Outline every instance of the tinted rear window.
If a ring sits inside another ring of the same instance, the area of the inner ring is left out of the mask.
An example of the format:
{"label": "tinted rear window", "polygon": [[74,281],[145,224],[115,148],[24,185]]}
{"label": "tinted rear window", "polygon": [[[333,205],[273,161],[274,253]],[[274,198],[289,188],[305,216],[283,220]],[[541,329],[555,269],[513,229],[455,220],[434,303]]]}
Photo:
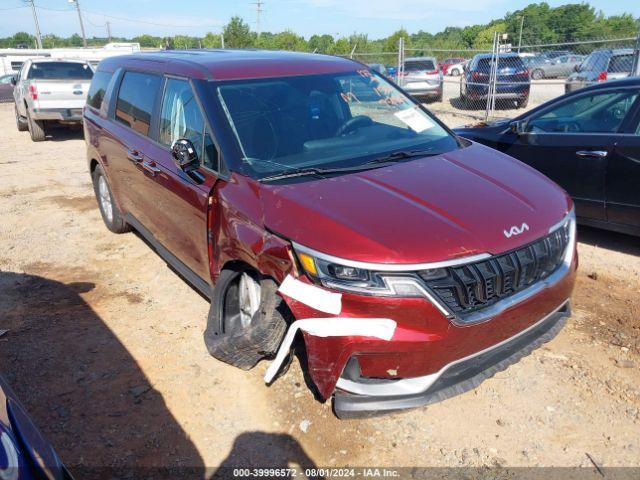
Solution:
{"label": "tinted rear window", "polygon": [[157,75],[135,72],[126,72],[124,76],[119,90],[115,115],[115,119],[144,135],[148,135],[151,122],[151,116],[153,109],[156,96],[161,83],[161,78]]}
{"label": "tinted rear window", "polygon": [[108,84],[112,77],[112,72],[97,71],[92,80],[87,99],[87,105],[97,109],[100,109]]}
{"label": "tinted rear window", "polygon": [[431,71],[436,70],[436,68],[433,61],[429,60],[422,60],[420,61],[409,61],[405,62],[405,71],[409,72],[414,71]]}
{"label": "tinted rear window", "polygon": [[[498,69],[506,68],[511,67],[518,69],[524,68],[524,65],[520,57],[514,57],[498,57]],[[491,58],[481,58],[478,62],[477,69],[481,70],[490,71]]]}
{"label": "tinted rear window", "polygon": [[609,65],[607,70],[611,73],[627,73],[631,72],[633,61],[633,54],[626,54],[624,55],[616,55],[611,57]]}
{"label": "tinted rear window", "polygon": [[42,63],[33,63],[30,68],[27,78],[30,79],[53,79],[57,80],[72,79],[91,79],[93,76],[93,72],[87,64],[72,62],[44,62]]}

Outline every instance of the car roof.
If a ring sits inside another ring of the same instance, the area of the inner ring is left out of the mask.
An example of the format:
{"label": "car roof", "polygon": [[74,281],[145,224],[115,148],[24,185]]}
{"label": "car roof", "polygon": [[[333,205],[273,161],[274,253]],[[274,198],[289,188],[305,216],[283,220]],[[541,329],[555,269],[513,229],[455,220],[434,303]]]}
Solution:
{"label": "car roof", "polygon": [[405,62],[410,61],[419,61],[428,60],[435,61],[436,59],[436,57],[430,56],[422,56],[420,57],[406,57],[404,60]]}
{"label": "car roof", "polygon": [[[514,52],[506,52],[504,53],[499,53],[496,55],[500,58],[521,58],[519,54]],[[475,58],[480,59],[488,58],[492,58],[494,54],[492,53],[478,53],[480,54],[476,54]]]}
{"label": "car roof", "polygon": [[148,52],[109,57],[100,62],[98,70],[114,71],[119,68],[125,68],[172,74],[199,79],[231,80],[291,76],[354,71],[363,67],[363,64],[349,59],[333,56],[307,53],[261,50],[203,49],[201,50],[172,50],[157,52]]}
{"label": "car roof", "polygon": [[56,58],[48,57],[44,58],[40,57],[41,58],[33,58],[28,60],[34,63],[46,63],[55,62],[76,63],[80,63],[85,64],[89,61],[81,59],[65,58]]}

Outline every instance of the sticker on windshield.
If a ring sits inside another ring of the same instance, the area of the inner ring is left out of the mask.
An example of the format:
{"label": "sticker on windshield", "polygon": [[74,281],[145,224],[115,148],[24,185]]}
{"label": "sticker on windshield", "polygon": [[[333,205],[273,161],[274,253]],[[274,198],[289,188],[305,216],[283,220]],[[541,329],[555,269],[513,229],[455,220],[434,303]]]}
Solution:
{"label": "sticker on windshield", "polygon": [[410,128],[417,133],[419,133],[423,131],[434,127],[435,125],[432,121],[425,116],[419,112],[413,107],[397,112],[394,115],[403,122]]}

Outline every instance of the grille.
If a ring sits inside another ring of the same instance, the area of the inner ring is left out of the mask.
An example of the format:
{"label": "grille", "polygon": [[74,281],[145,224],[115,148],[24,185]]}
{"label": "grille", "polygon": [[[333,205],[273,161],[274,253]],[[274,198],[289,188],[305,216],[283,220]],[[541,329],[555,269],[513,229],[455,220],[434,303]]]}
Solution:
{"label": "grille", "polygon": [[567,226],[558,229],[541,239],[512,251],[477,262],[443,269],[420,272],[420,276],[437,298],[455,314],[461,316],[480,310],[516,293],[547,277],[561,265],[569,239],[569,231]]}

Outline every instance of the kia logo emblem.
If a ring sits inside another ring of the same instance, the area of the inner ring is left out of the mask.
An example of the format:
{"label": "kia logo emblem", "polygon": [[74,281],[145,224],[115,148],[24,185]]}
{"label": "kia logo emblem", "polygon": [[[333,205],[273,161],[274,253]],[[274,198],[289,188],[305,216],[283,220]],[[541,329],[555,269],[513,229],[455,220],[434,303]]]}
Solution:
{"label": "kia logo emblem", "polygon": [[521,223],[523,224],[519,227],[516,225],[512,226],[507,232],[507,230],[503,230],[503,232],[506,238],[509,238],[515,235],[519,235],[523,233],[525,231],[529,231],[529,226],[525,223]]}

